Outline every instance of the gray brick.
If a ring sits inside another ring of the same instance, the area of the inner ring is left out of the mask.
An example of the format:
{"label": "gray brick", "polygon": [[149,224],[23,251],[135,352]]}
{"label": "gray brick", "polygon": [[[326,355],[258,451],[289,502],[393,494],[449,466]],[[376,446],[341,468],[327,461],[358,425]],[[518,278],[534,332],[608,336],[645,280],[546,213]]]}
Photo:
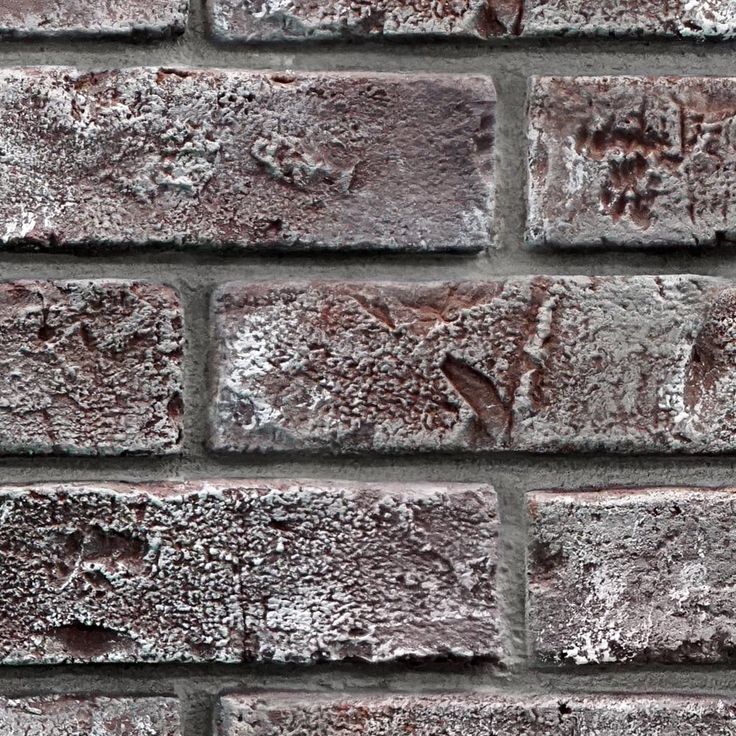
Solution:
{"label": "gray brick", "polygon": [[4,377],[0,387],[0,453],[46,453],[90,455],[114,455],[126,453],[168,454],[179,451],[182,426],[182,308],[175,290],[160,284],[109,280],[105,281],[21,281],[0,283],[0,365]]}
{"label": "gray brick", "polygon": [[495,495],[489,486],[453,484],[422,485],[224,481],[132,485],[100,483],[0,487],[0,664],[32,664],[77,662],[286,661],[338,660],[351,657],[372,661],[442,656],[499,658],[501,654],[495,582],[497,559],[497,522]]}
{"label": "gray brick", "polygon": [[259,247],[273,249],[479,250],[491,242],[494,89],[489,78],[409,75],[252,73],[243,71],[130,69],[93,74],[60,68],[0,70],[0,244],[64,251],[74,247],[114,252],[121,247],[170,247],[241,250]]}
{"label": "gray brick", "polygon": [[183,33],[188,13],[188,0],[62,0],[5,0],[0,7],[0,36],[25,38],[34,37],[54,38],[59,37],[102,37],[131,36],[158,37]]}
{"label": "gray brick", "polygon": [[736,365],[732,348],[736,293],[726,282],[699,277],[665,276],[661,277],[522,277],[494,282],[384,284],[333,283],[233,284],[223,286],[213,298],[211,445],[217,451],[313,450],[343,452],[376,450],[392,452],[505,449],[540,451],[652,451],[721,452],[736,448],[736,420],[730,408],[736,398]]}
{"label": "gray brick", "polygon": [[181,732],[178,703],[176,699],[159,697],[131,698],[86,697],[71,695],[59,695],[18,699],[0,699],[0,728],[5,735],[23,734],[27,736],[79,736],[83,734],[98,736],[180,736]]}
{"label": "gray brick", "polygon": [[716,490],[662,488],[571,492],[535,492],[529,498],[528,617],[531,649],[543,660],[562,663],[639,662],[722,662],[732,660],[736,645],[736,624],[732,591],[736,581],[733,557],[736,534],[733,529],[736,494],[732,489]]}
{"label": "gray brick", "polygon": [[733,120],[736,113],[736,78],[622,77],[590,77],[568,78],[543,77],[532,80],[529,108],[529,193],[527,239],[532,246],[646,247],[714,245],[733,240],[736,234],[736,213],[730,194],[736,161],[730,141]]}
{"label": "gray brick", "polygon": [[318,733],[324,736],[339,736],[347,732],[358,732],[367,736],[389,736],[406,733],[416,736],[493,734],[497,736],[574,736],[591,733],[597,736],[643,736],[654,733],[660,736],[700,736],[704,733],[731,736],[736,733],[736,708],[732,702],[708,698],[615,696],[588,698],[560,696],[517,698],[498,695],[401,696],[344,696],[315,693],[259,693],[248,695],[231,694],[222,698],[216,718],[217,736],[300,736],[306,733]]}

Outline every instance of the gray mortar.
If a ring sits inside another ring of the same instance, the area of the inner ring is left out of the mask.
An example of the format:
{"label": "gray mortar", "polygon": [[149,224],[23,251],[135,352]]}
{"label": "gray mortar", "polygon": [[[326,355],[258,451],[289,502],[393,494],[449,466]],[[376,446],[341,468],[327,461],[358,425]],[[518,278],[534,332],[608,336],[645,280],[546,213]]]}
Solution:
{"label": "gray mortar", "polygon": [[527,274],[697,273],[736,279],[736,250],[713,250],[699,255],[688,249],[651,254],[641,252],[551,253],[524,250],[525,97],[528,77],[533,74],[647,74],[736,75],[736,43],[700,44],[680,41],[512,41],[500,43],[377,43],[238,48],[213,46],[203,34],[203,17],[196,4],[184,38],[152,45],[128,45],[118,42],[0,42],[0,66],[66,64],[95,69],[137,64],[239,67],[254,69],[414,71],[492,74],[498,91],[497,250],[477,257],[370,256],[224,257],[149,253],[102,258],[0,253],[1,278],[147,278],[165,280],[182,290],[188,331],[185,453],[182,459],[1,458],[1,483],[89,479],[128,480],[218,477],[298,477],[424,481],[428,480],[491,481],[497,489],[503,522],[500,592],[506,604],[510,669],[505,673],[487,665],[375,666],[349,664],[308,666],[190,665],[12,667],[0,669],[0,694],[5,696],[68,691],[114,694],[175,694],[181,696],[186,736],[209,736],[214,695],[224,689],[288,689],[408,691],[506,691],[535,693],[620,691],[705,693],[732,696],[736,690],[736,668],[725,666],[630,666],[544,670],[527,661],[524,628],[524,492],[536,488],[606,484],[734,484],[736,457],[572,456],[537,456],[503,453],[393,457],[367,456],[354,458],[254,456],[219,458],[205,453],[205,378],[208,295],[214,285],[227,280],[304,279],[309,278],[411,280],[482,278]]}

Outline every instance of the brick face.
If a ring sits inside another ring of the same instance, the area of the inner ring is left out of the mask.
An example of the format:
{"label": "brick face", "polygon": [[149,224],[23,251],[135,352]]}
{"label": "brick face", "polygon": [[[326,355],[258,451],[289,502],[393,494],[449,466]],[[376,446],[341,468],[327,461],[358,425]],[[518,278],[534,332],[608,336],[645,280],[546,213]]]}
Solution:
{"label": "brick face", "polygon": [[479,733],[491,733],[498,736],[515,736],[521,733],[536,736],[575,736],[582,733],[591,733],[600,736],[642,736],[653,733],[663,736],[698,736],[703,733],[733,734],[736,730],[736,708],[732,702],[714,699],[637,697],[631,696],[584,698],[566,696],[519,699],[503,696],[485,696],[474,695],[357,697],[317,694],[262,693],[253,695],[228,695],[222,698],[216,720],[217,736],[296,736],[306,733],[318,733],[330,736],[356,731],[374,736],[388,736],[399,733],[432,736],[439,732],[452,736],[468,736]]}
{"label": "brick face", "polygon": [[734,419],[729,407],[736,393],[731,333],[736,306],[733,289],[724,282],[707,278],[669,277],[523,277],[494,282],[399,284],[318,283],[226,285],[213,296],[213,396],[211,412],[211,446],[218,451],[279,450],[381,451],[514,449],[544,452],[576,450],[721,452],[734,448]]}
{"label": "brick face", "polygon": [[338,660],[352,657],[373,661],[446,655],[499,657],[501,647],[496,603],[497,525],[495,495],[488,486],[451,484],[395,485],[216,481],[127,485],[99,483],[0,487],[0,663],[226,661],[287,661]]}
{"label": "brick face", "polygon": [[157,283],[101,281],[21,281],[0,283],[0,354],[4,378],[0,386],[0,453],[40,454],[115,455],[127,453],[167,454],[179,451],[182,427],[182,308],[175,290]]}
{"label": "brick face", "polygon": [[64,251],[73,246],[113,250],[118,246],[167,246],[240,250],[261,247],[292,249],[478,250],[491,243],[492,151],[495,94],[490,79],[475,77],[410,76],[353,74],[273,75],[239,71],[134,69],[93,74],[58,68],[6,71],[0,73],[0,125],[4,132],[4,153],[0,161],[0,244]]}
{"label": "brick face", "polygon": [[734,490],[666,488],[575,492],[538,492],[530,495],[529,559],[528,563],[530,648],[543,660],[578,664],[608,662],[722,662],[732,660],[736,644],[736,630],[731,591],[735,583],[733,559],[734,534],[732,521],[736,502]]}
{"label": "brick face", "polygon": [[207,0],[212,27],[216,37],[225,41],[252,41],[357,37],[469,37],[482,39],[519,36],[679,36],[689,38],[732,38],[736,32],[736,14],[731,3],[712,0],[668,4],[657,0],[624,0],[614,3],[603,0],[546,0],[462,0],[452,3],[417,2],[409,4],[395,0],[375,0],[369,3],[351,3],[344,0],[328,0],[318,3],[300,0],[284,3],[273,0]]}
{"label": "brick face", "polygon": [[13,699],[0,699],[0,727],[5,734],[23,734],[27,736],[79,736],[83,734],[98,736],[181,736],[178,702],[172,698],[153,697],[137,698],[118,698],[98,697],[88,698],[81,696],[66,695]]}
{"label": "brick face", "polygon": [[0,37],[89,37],[142,36],[158,37],[183,33],[188,11],[188,0],[63,0],[5,0],[0,6]]}
{"label": "brick face", "polygon": [[736,161],[731,144],[731,122],[736,112],[736,79],[696,78],[589,77],[568,78],[540,77],[531,82],[529,109],[529,196],[527,238],[531,245],[614,247],[639,247],[711,245],[734,239],[736,216],[729,193]]}

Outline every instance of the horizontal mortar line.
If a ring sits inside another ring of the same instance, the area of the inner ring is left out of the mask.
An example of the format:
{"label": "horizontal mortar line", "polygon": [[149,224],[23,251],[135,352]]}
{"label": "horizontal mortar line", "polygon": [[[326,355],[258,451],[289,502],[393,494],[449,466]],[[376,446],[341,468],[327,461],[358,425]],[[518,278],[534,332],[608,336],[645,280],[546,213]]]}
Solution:
{"label": "horizontal mortar line", "polygon": [[179,285],[186,289],[199,290],[227,281],[300,280],[317,279],[359,281],[384,280],[420,281],[427,280],[478,280],[543,275],[579,275],[588,276],[657,274],[666,275],[691,274],[736,279],[736,248],[733,255],[727,251],[707,255],[623,254],[607,252],[585,255],[564,253],[539,257],[519,251],[467,259],[420,257],[370,255],[361,258],[316,254],[312,256],[263,259],[244,256],[213,263],[210,259],[172,258],[164,260],[146,259],[145,253],[124,260],[94,257],[72,260],[62,257],[55,261],[36,257],[6,259],[0,252],[0,280],[45,279],[97,279],[112,278],[158,280]]}
{"label": "horizontal mortar line", "polygon": [[149,480],[204,480],[214,478],[255,480],[278,479],[310,480],[331,479],[369,482],[423,480],[454,481],[480,481],[524,489],[559,486],[578,487],[601,485],[736,485],[736,456],[635,456],[537,455],[487,453],[476,456],[363,456],[332,458],[302,456],[286,458],[277,456],[220,458],[215,456],[193,456],[175,459],[125,457],[121,458],[83,458],[66,456],[6,457],[0,459],[0,483],[17,483],[71,481],[87,482],[123,480],[140,483]]}
{"label": "horizontal mortar line", "polygon": [[327,693],[337,698],[365,695],[378,696],[397,694],[448,695],[478,694],[503,697],[514,695],[525,697],[554,694],[567,695],[622,693],[670,695],[720,696],[734,698],[733,690],[736,685],[736,668],[708,666],[682,667],[673,670],[663,666],[638,669],[623,667],[614,672],[574,673],[566,671],[551,675],[534,670],[502,675],[478,671],[469,674],[449,667],[441,670],[413,665],[412,671],[397,666],[372,668],[352,665],[333,666],[307,665],[290,669],[241,665],[106,665],[70,665],[15,667],[0,667],[0,696],[11,697],[72,692],[127,696],[173,695],[184,688],[189,692],[197,690],[213,694],[239,690],[254,692],[307,691]]}
{"label": "horizontal mortar line", "polygon": [[60,64],[92,69],[122,65],[219,67],[255,70],[278,69],[315,70],[335,68],[339,70],[476,72],[519,75],[524,74],[689,74],[720,75],[736,74],[735,43],[698,44],[664,40],[648,42],[642,51],[642,42],[612,40],[526,41],[495,45],[461,41],[413,42],[389,41],[314,44],[306,43],[243,46],[217,45],[201,36],[191,35],[183,41],[146,45],[99,41],[38,41],[30,42],[0,41],[0,67],[46,64]]}

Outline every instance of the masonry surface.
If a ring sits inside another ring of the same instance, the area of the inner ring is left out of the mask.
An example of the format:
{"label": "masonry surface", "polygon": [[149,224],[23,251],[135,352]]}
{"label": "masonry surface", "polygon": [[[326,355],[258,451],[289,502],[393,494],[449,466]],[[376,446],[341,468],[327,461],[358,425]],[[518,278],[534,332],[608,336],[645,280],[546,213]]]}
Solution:
{"label": "masonry surface", "polygon": [[138,2],[0,2],[0,362],[0,731],[44,736],[286,736],[305,733],[432,734],[691,734],[736,732],[734,508],[736,213],[732,200],[736,109],[734,3],[581,2],[315,3],[232,0]]}

